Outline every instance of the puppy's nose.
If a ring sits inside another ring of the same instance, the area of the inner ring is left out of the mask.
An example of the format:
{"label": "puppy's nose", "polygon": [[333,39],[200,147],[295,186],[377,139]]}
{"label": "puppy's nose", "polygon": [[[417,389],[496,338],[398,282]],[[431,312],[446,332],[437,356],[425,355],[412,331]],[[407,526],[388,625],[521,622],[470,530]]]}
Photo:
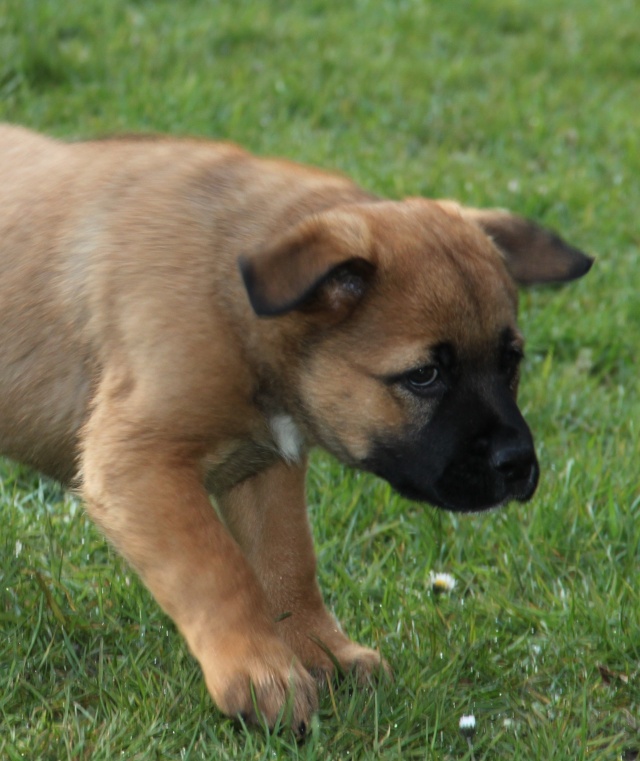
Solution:
{"label": "puppy's nose", "polygon": [[511,483],[528,481],[537,467],[537,462],[534,448],[530,442],[517,439],[499,445],[493,448],[490,458],[491,466],[500,473],[505,480]]}

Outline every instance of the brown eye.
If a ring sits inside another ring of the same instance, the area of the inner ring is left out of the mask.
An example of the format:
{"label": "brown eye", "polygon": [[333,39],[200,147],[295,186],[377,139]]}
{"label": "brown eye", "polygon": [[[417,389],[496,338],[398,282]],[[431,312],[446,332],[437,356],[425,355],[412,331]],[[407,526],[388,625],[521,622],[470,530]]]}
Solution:
{"label": "brown eye", "polygon": [[406,374],[405,379],[408,385],[414,390],[419,391],[423,391],[430,387],[438,380],[439,376],[438,368],[434,366],[424,366]]}

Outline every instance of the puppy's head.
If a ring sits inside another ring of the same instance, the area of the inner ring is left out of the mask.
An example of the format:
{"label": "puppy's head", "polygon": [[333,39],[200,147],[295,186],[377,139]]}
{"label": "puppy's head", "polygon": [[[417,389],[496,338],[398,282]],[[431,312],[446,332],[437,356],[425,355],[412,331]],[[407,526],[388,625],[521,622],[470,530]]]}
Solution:
{"label": "puppy's head", "polygon": [[405,496],[451,510],[477,511],[515,499],[523,501],[533,496],[538,480],[538,465],[531,433],[515,402],[524,343],[516,324],[516,283],[571,280],[587,272],[592,260],[550,233],[521,218],[502,212],[465,209],[453,203],[411,199],[401,202],[377,202],[345,206],[306,219],[269,248],[239,263],[251,304],[258,317],[274,317],[290,369],[285,394],[287,409],[309,437],[347,463],[379,475]]}

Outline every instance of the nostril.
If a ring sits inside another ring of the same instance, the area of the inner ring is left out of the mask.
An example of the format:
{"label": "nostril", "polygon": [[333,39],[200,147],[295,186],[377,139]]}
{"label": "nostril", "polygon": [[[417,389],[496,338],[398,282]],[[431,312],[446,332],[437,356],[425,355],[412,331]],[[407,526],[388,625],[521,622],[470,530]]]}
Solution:
{"label": "nostril", "polygon": [[518,446],[509,446],[500,448],[492,453],[491,461],[494,468],[508,481],[522,481],[530,478],[536,462],[534,452],[530,447]]}

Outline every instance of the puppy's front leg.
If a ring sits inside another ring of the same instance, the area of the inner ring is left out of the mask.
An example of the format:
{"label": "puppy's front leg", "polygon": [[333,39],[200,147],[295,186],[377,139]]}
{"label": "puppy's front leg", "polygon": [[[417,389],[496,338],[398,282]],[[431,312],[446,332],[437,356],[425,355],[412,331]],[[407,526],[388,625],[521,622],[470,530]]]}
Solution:
{"label": "puppy's front leg", "polygon": [[272,618],[276,621],[277,630],[307,668],[320,677],[335,670],[334,658],[344,671],[355,671],[363,680],[380,667],[388,668],[377,652],[354,643],[345,636],[334,618],[326,609],[316,579],[316,561],[308,519],[305,497],[305,466],[292,465],[279,461],[268,469],[243,482],[218,500],[227,524],[243,549],[265,590]]}
{"label": "puppy's front leg", "polygon": [[315,683],[291,650],[278,636],[261,587],[240,549],[218,518],[201,483],[197,452],[193,446],[169,440],[161,432],[134,426],[107,406],[95,408],[86,430],[82,463],[83,489],[89,512],[117,548],[136,569],[158,602],[176,623],[202,667],[209,691],[216,703],[225,713],[256,721],[258,712],[272,726],[284,708],[290,706],[289,718],[295,731],[303,735],[317,703]]}

